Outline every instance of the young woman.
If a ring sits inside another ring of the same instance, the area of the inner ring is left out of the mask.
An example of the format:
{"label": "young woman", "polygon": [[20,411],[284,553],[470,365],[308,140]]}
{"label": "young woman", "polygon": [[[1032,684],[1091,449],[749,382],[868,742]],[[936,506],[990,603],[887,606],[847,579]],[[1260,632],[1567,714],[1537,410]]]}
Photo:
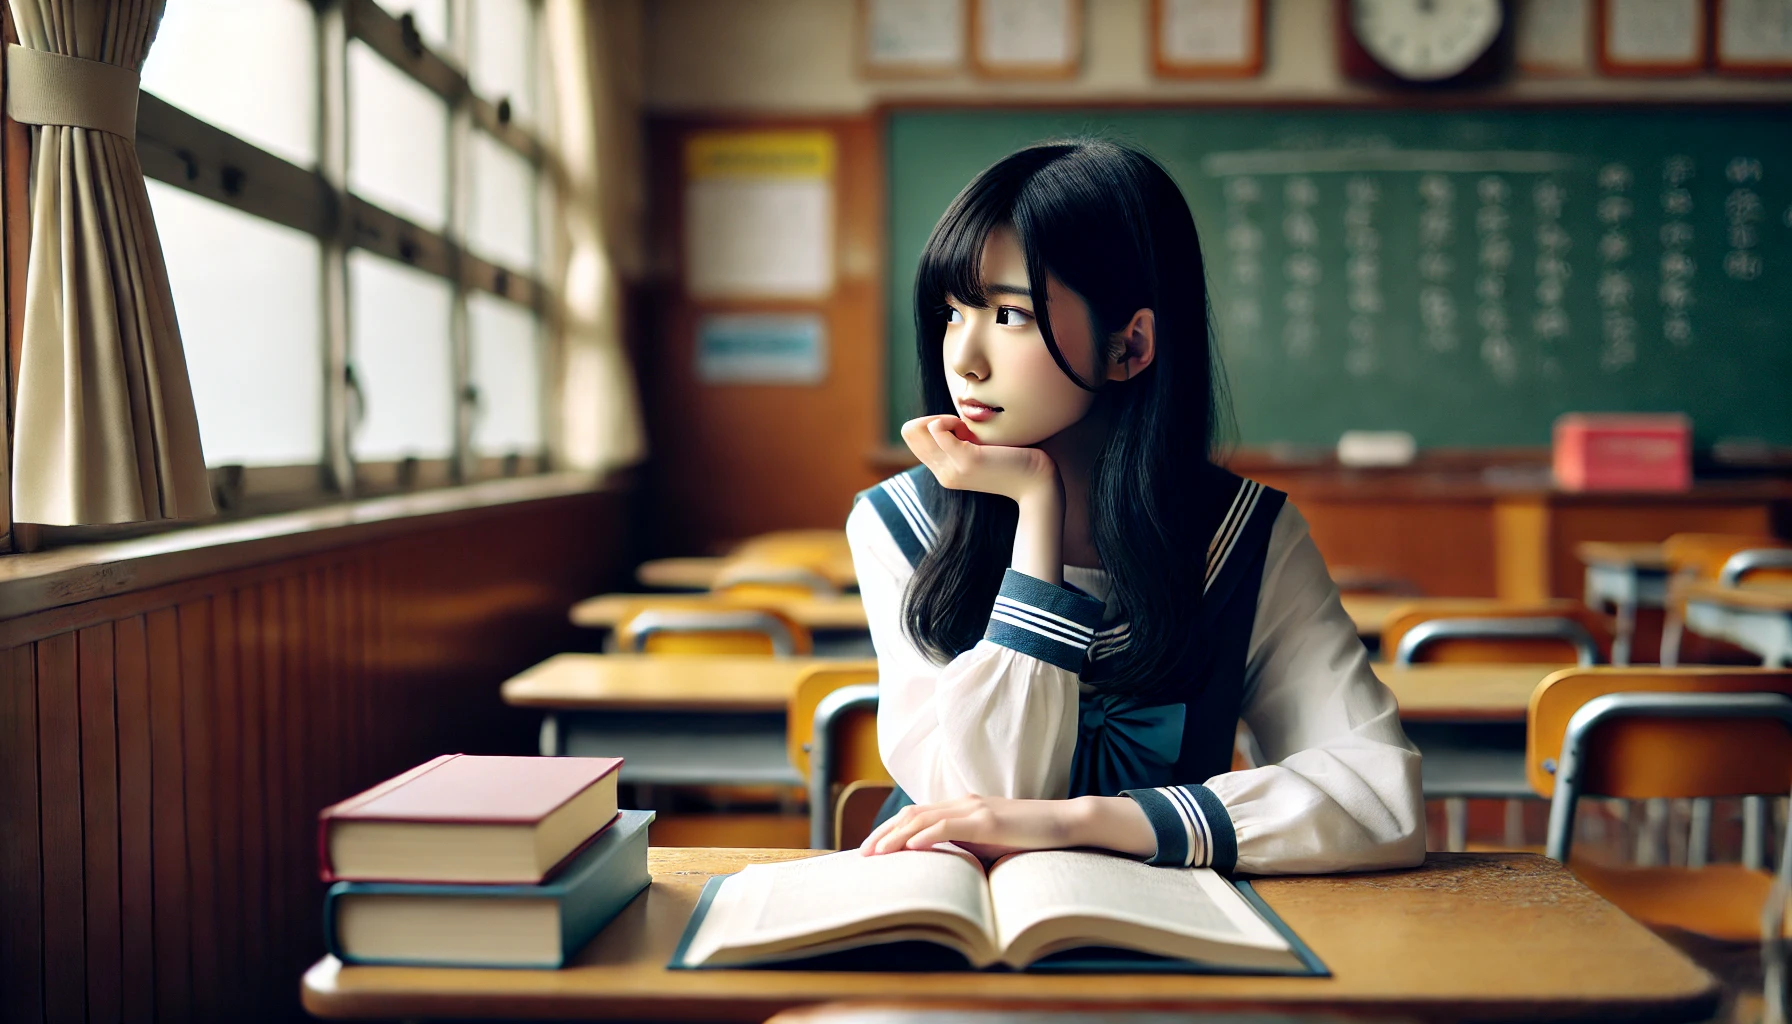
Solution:
{"label": "young woman", "polygon": [[[864,493],[846,524],[880,667],[879,741],[883,760],[900,787],[863,849],[874,854],[956,840],[987,852],[1091,845],[1167,863],[1264,874],[1386,868],[1418,864],[1425,849],[1418,755],[1403,735],[1393,697],[1377,680],[1302,517],[1280,494],[1211,463],[1224,386],[1210,342],[1209,311],[1197,230],[1178,187],[1149,156],[1105,141],[1034,145],[999,161],[964,189],[934,229],[916,273],[915,312],[926,410],[902,431],[922,465]],[[1263,767],[1230,772],[1236,722],[1243,716],[1267,759]]]}

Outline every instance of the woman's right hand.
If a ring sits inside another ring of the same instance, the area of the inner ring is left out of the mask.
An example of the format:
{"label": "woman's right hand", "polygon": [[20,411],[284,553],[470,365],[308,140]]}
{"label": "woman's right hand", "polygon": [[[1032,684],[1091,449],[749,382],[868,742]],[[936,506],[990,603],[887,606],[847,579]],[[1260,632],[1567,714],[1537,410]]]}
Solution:
{"label": "woman's right hand", "polygon": [[944,488],[984,492],[1006,496],[1019,502],[1059,491],[1057,468],[1048,454],[1038,449],[978,444],[965,422],[955,415],[930,415],[906,421],[900,432],[911,450]]}

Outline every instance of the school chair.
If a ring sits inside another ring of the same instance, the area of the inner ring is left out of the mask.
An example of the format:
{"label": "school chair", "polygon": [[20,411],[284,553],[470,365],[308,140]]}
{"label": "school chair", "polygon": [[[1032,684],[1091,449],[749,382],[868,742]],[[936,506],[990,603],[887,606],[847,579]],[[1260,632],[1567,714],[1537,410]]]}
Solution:
{"label": "school chair", "polygon": [[[1383,627],[1383,651],[1392,651],[1395,664],[1435,663],[1596,664],[1599,660],[1602,618],[1576,601],[1564,600],[1524,603],[1476,599],[1434,599],[1409,602],[1390,613]],[[1446,848],[1458,852],[1467,846],[1469,799],[1504,799],[1507,845],[1523,844],[1523,803],[1533,796],[1524,778],[1522,753],[1516,735],[1487,736],[1488,728],[1469,726],[1427,726],[1414,723],[1407,730],[1423,752],[1424,794],[1444,800]]]}
{"label": "school chair", "polygon": [[719,568],[712,583],[712,591],[733,601],[782,600],[835,596],[841,592],[825,574],[805,565],[774,562],[731,559]]}
{"label": "school chair", "polygon": [[659,606],[645,602],[620,622],[611,637],[616,650],[665,655],[764,655],[782,657],[808,655],[814,650],[811,632],[781,612],[770,608],[707,606],[673,603]]}
{"label": "school chair", "polygon": [[1438,663],[1598,664],[1609,628],[1603,616],[1571,598],[1534,602],[1511,602],[1492,599],[1422,599],[1403,604],[1390,612],[1382,628],[1382,650],[1393,654],[1395,664]]}
{"label": "school chair", "polygon": [[[799,679],[787,711],[787,743],[792,766],[809,781],[809,807],[811,818],[811,849],[837,848],[839,840],[835,823],[844,819],[838,812],[851,793],[863,793],[867,787],[852,788],[854,782],[893,787],[893,782],[881,760],[876,735],[877,673],[874,662],[861,665],[817,666]],[[862,795],[855,797],[855,807],[868,799]]]}
{"label": "school chair", "polygon": [[[1792,544],[1767,535],[1683,533],[1670,536],[1661,546],[1670,574],[1661,648],[1661,665],[1672,667],[1680,663],[1685,650],[1685,585],[1692,582],[1715,580],[1738,586],[1748,582],[1792,582],[1792,564],[1782,560],[1789,556],[1771,554],[1775,551],[1792,551]],[[1699,660],[1737,660],[1743,653],[1723,643],[1702,638]]]}
{"label": "school chair", "polygon": [[1546,854],[1571,868],[1589,887],[1648,926],[1681,930],[1721,941],[1751,943],[1760,940],[1763,909],[1772,880],[1767,873],[1749,865],[1722,864],[1699,867],[1615,866],[1571,859],[1576,802],[1586,796],[1645,799],[1779,796],[1792,784],[1792,671],[1739,668],[1577,668],[1554,673],[1533,692],[1527,715],[1526,774],[1534,790],[1551,801]]}

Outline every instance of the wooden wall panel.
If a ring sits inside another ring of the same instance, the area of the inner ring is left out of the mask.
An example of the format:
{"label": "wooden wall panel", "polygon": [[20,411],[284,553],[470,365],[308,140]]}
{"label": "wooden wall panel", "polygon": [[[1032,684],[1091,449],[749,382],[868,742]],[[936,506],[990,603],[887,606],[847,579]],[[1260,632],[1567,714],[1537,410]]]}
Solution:
{"label": "wooden wall panel", "polygon": [[39,807],[38,730],[35,672],[35,644],[0,650],[0,894],[4,894],[5,913],[0,913],[0,1019],[25,1022],[43,1020],[43,894],[40,854],[42,820]]}
{"label": "wooden wall panel", "polygon": [[502,706],[496,692],[501,680],[579,640],[564,615],[572,601],[620,582],[622,509],[615,495],[587,495],[440,517],[408,533],[242,571],[104,600],[118,614],[99,620],[66,607],[4,624],[28,641],[0,651],[0,902],[0,1015],[6,1022],[299,1020],[297,977],[322,952],[315,819],[319,808],[444,751],[532,753],[535,717]]}

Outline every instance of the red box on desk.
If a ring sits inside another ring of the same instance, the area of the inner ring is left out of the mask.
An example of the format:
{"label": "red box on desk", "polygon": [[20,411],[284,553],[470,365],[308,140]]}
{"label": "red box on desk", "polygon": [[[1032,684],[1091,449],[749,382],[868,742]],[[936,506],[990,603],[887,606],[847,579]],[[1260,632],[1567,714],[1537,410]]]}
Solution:
{"label": "red box on desk", "polygon": [[1553,467],[1556,484],[1567,491],[1685,491],[1691,488],[1691,420],[1680,414],[1565,414],[1554,422]]}

